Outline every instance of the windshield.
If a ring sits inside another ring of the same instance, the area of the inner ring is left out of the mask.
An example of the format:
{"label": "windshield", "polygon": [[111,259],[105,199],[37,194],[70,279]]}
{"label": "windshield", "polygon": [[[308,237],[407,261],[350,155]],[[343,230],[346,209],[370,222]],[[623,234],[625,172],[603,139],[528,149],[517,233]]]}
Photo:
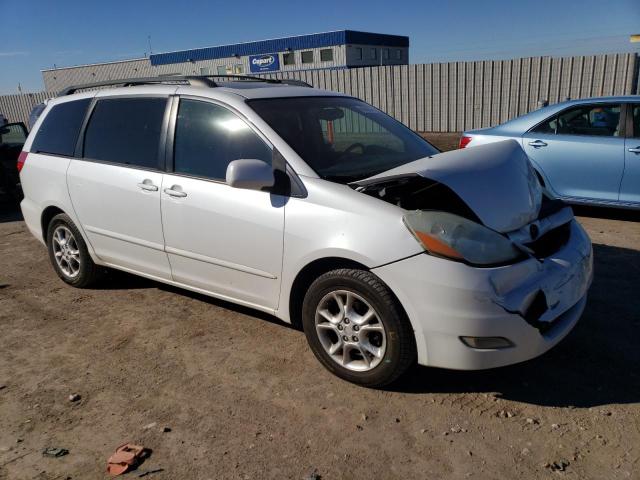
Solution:
{"label": "windshield", "polygon": [[251,100],[249,104],[300,156],[321,178],[342,183],[360,180],[421,158],[439,153],[437,149],[399,122],[365,102],[349,97],[294,97]]}

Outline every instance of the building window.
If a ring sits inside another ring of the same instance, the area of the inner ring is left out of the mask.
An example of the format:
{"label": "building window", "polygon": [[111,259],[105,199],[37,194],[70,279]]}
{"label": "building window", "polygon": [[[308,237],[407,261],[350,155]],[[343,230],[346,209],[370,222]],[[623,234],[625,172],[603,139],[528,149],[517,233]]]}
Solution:
{"label": "building window", "polygon": [[209,68],[207,67],[202,67],[204,68],[200,68],[200,75],[210,75],[211,73]]}
{"label": "building window", "polygon": [[375,48],[371,48],[369,53],[370,57],[370,59],[375,60],[377,57],[377,49]]}
{"label": "building window", "polygon": [[356,47],[355,50],[355,56],[356,60],[362,60],[363,58],[363,52],[362,48],[358,47]]}
{"label": "building window", "polygon": [[217,74],[220,75],[225,75],[226,73],[226,66],[222,65],[223,66],[217,66]]}
{"label": "building window", "polygon": [[333,49],[329,48],[327,49],[321,49],[320,52],[320,60],[323,62],[333,61]]}
{"label": "building window", "polygon": [[388,48],[384,48],[383,50],[382,48],[382,59],[387,60],[389,60],[389,50]]}
{"label": "building window", "polygon": [[282,54],[283,64],[286,65],[295,65],[295,57],[294,52],[287,52],[289,53],[284,53]]}
{"label": "building window", "polygon": [[234,74],[243,74],[244,72],[244,66],[241,64],[237,64],[235,65],[234,66]]}
{"label": "building window", "polygon": [[396,58],[397,60],[401,60],[402,58],[402,51],[399,49],[397,49],[395,53],[396,53]]}
{"label": "building window", "polygon": [[304,64],[313,63],[314,59],[313,58],[313,51],[305,51],[301,52],[302,63]]}

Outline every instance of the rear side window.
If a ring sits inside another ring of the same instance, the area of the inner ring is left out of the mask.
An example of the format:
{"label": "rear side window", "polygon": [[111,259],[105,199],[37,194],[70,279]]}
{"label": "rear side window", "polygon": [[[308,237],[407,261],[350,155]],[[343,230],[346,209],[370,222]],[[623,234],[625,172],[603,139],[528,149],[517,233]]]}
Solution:
{"label": "rear side window", "polygon": [[87,108],[91,101],[90,98],[80,100],[67,102],[53,106],[42,122],[31,147],[31,152],[36,153],[43,153],[66,156],[73,156],[78,136]]}
{"label": "rear side window", "polygon": [[175,137],[174,158],[174,172],[225,181],[227,166],[231,161],[239,159],[259,159],[271,164],[272,151],[250,127],[246,122],[226,108],[207,102],[181,99],[179,107]]}
{"label": "rear side window", "polygon": [[159,146],[162,127],[167,98],[115,98],[99,100],[96,104],[86,130],[84,142],[84,158],[105,161],[146,168],[160,169]]}
{"label": "rear side window", "polygon": [[607,104],[597,104],[593,105],[583,105],[568,109],[554,116],[537,126],[532,131],[536,133],[545,133],[563,135],[605,136],[612,137],[619,136],[620,105],[616,104],[611,105]]}

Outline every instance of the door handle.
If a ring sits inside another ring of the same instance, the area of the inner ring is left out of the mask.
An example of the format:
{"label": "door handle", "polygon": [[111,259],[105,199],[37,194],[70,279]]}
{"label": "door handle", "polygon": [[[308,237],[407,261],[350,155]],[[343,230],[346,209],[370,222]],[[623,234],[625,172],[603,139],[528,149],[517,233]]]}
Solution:
{"label": "door handle", "polygon": [[166,188],[164,189],[164,193],[170,196],[182,198],[187,196],[187,193],[182,191],[181,187],[178,185],[174,185],[170,188]]}
{"label": "door handle", "polygon": [[138,183],[137,186],[143,190],[148,191],[158,191],[158,186],[154,185],[150,179],[144,179],[142,183]]}
{"label": "door handle", "polygon": [[535,140],[528,143],[531,146],[535,148],[538,148],[548,146],[546,145],[548,144],[543,141],[539,140]]}
{"label": "door handle", "polygon": [[640,153],[640,146],[634,148],[630,148],[629,147],[628,152],[638,154]]}

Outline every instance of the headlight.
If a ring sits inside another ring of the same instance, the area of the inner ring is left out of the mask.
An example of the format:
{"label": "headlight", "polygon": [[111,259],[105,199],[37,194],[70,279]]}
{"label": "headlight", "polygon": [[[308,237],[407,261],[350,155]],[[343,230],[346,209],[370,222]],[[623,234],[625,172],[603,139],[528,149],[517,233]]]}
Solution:
{"label": "headlight", "polygon": [[439,211],[413,211],[403,215],[403,221],[421,245],[431,254],[460,261],[465,261],[471,264],[482,266],[488,266],[508,263],[524,256],[523,252],[513,245],[509,239],[498,233],[477,223],[456,215]]}

